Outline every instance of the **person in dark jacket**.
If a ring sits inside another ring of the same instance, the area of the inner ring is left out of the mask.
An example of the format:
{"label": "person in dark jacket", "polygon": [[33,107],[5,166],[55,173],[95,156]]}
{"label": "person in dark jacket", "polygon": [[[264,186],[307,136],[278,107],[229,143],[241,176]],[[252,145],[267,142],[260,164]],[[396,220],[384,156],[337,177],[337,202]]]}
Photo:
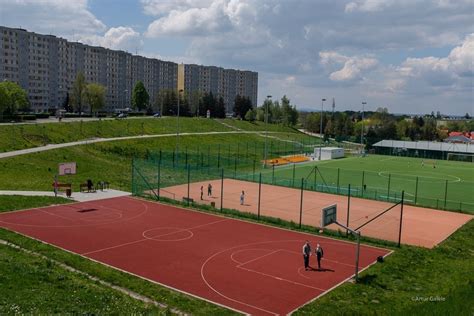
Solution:
{"label": "person in dark jacket", "polygon": [[324,253],[323,248],[319,245],[321,244],[317,244],[317,246],[315,250],[315,253],[317,258],[318,266],[318,270],[322,269],[321,268],[321,260],[324,255]]}
{"label": "person in dark jacket", "polygon": [[309,270],[310,269],[309,264],[309,260],[311,253],[311,247],[308,240],[306,242],[303,247],[303,254],[305,270]]}

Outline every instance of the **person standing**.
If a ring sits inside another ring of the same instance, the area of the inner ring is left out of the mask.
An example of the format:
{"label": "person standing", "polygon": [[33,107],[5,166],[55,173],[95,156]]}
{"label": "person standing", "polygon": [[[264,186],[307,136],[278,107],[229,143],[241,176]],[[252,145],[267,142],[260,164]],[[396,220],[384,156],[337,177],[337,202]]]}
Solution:
{"label": "person standing", "polygon": [[304,264],[305,270],[309,270],[310,269],[309,264],[309,258],[311,254],[311,247],[308,240],[307,240],[303,247],[303,252]]}
{"label": "person standing", "polygon": [[244,190],[243,189],[240,195],[240,205],[243,205],[244,204],[245,194]]}
{"label": "person standing", "polygon": [[203,190],[203,185],[201,185],[200,192],[200,199],[203,200],[203,192],[204,188]]}
{"label": "person standing", "polygon": [[317,244],[317,246],[315,250],[316,258],[317,256],[318,270],[322,269],[321,268],[321,260],[324,255],[323,248],[319,245],[321,244]]}
{"label": "person standing", "polygon": [[208,196],[212,196],[212,186],[209,182],[208,187]]}

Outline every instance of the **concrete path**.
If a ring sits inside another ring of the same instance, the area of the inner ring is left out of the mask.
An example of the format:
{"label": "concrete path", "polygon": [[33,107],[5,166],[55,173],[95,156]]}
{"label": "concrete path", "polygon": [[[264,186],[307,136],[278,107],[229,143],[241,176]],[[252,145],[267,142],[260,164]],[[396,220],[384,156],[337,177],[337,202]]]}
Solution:
{"label": "concrete path", "polygon": [[[10,157],[39,152],[61,148],[70,147],[80,145],[85,145],[95,143],[124,140],[135,139],[160,138],[158,137],[175,137],[177,133],[173,133],[169,134],[161,134],[145,135],[131,136],[108,138],[97,138],[73,142],[57,144],[50,144],[43,146],[13,151],[0,153],[0,159]],[[181,136],[210,135],[235,134],[256,134],[258,135],[262,133],[261,131],[229,131],[227,132],[206,132],[184,133],[178,134]],[[274,133],[273,131],[268,133]]]}
{"label": "concrete path", "polygon": [[[98,200],[111,198],[131,195],[131,193],[112,189],[101,191],[99,190],[93,193],[73,192],[72,193],[71,199],[75,201],[82,202]],[[33,196],[50,196],[54,197],[55,195],[53,191],[0,191],[0,195],[10,195]],[[66,198],[65,192],[60,192],[57,196]]]}

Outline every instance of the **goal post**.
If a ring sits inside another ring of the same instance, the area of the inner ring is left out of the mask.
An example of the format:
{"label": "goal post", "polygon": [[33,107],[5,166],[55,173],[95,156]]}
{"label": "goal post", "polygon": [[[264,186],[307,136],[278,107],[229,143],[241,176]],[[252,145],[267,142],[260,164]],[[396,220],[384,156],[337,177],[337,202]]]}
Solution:
{"label": "goal post", "polygon": [[474,162],[474,154],[460,153],[448,153],[447,156],[447,160],[454,161],[470,162]]}

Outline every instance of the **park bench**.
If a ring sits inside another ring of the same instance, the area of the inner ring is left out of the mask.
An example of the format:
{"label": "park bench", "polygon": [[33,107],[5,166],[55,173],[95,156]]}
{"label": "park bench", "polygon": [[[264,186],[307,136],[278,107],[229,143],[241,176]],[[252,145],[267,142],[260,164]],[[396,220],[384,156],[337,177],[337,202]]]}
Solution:
{"label": "park bench", "polygon": [[53,189],[55,189],[58,191],[62,190],[66,192],[67,197],[70,197],[72,192],[72,187],[71,183],[54,183],[53,181],[52,187],[53,185]]}

